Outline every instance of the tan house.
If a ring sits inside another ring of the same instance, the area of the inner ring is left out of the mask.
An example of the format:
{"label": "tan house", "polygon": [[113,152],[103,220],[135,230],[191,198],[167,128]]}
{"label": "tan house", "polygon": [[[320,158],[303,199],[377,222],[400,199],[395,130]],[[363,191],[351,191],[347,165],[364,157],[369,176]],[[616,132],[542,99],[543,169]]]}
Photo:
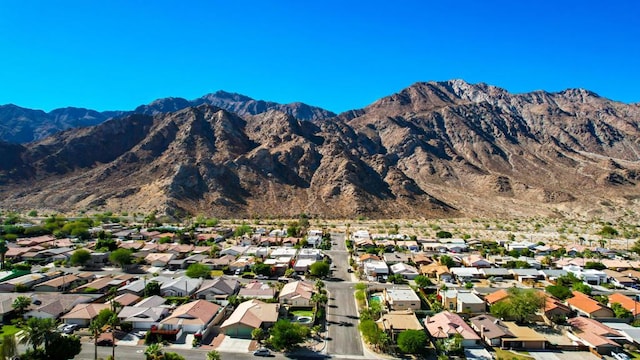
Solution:
{"label": "tan house", "polygon": [[611,309],[602,305],[597,301],[582,293],[577,291],[573,291],[573,297],[566,300],[567,304],[574,310],[583,315],[592,318],[613,318],[614,314]]}
{"label": "tan house", "polygon": [[412,311],[392,311],[385,314],[377,321],[378,326],[388,334],[394,336],[406,330],[419,330],[424,331],[424,328],[416,316]]}
{"label": "tan house", "polygon": [[436,278],[439,282],[444,281],[448,281],[452,280],[453,276],[448,267],[444,265],[439,265],[441,264],[435,262],[427,265],[420,265],[420,273],[430,278]]}
{"label": "tan house", "polygon": [[83,327],[88,326],[91,321],[98,315],[101,310],[110,308],[110,304],[92,303],[87,304],[78,304],[66,314],[61,317],[62,321],[68,324],[77,324]]}
{"label": "tan house", "polygon": [[160,329],[171,330],[178,329],[185,333],[189,333],[193,334],[198,333],[205,337],[213,326],[221,319],[223,315],[221,311],[222,307],[206,300],[196,300],[182,305],[175,309],[171,315],[160,322]]}
{"label": "tan house", "polygon": [[226,321],[221,325],[221,329],[227,336],[243,338],[251,338],[251,334],[254,329],[259,328],[267,329],[273,325],[278,319],[280,304],[276,303],[267,303],[254,299],[240,304]]}
{"label": "tan house", "polygon": [[176,255],[173,253],[149,253],[145,258],[145,262],[154,267],[164,268],[168,265],[170,261],[174,259]]}
{"label": "tan house", "polygon": [[313,306],[312,297],[315,291],[315,286],[313,283],[306,281],[296,281],[285,284],[279,294],[279,303],[289,305],[296,307],[309,307]]}
{"label": "tan house", "polygon": [[383,299],[389,306],[391,310],[419,310],[421,306],[421,301],[417,294],[410,288],[385,288],[383,291]]}

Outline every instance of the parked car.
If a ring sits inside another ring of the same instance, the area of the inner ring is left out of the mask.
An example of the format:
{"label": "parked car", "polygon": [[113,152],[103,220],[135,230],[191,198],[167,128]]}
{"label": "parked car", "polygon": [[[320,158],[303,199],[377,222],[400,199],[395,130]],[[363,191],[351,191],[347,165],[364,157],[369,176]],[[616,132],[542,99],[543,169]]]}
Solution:
{"label": "parked car", "polygon": [[112,340],[108,338],[102,338],[104,339],[99,339],[96,344],[99,346],[112,346]]}
{"label": "parked car", "polygon": [[80,327],[78,324],[68,324],[62,328],[61,332],[65,334],[71,334],[77,329]]}
{"label": "parked car", "polygon": [[265,348],[261,348],[253,352],[254,357],[255,356],[259,356],[266,357],[271,356],[271,353],[269,349]]}
{"label": "parked car", "polygon": [[628,355],[626,353],[618,352],[620,353],[612,352],[611,354],[615,359],[620,360],[628,360],[630,359]]}
{"label": "parked car", "polygon": [[270,278],[264,275],[260,274],[255,277],[260,280],[266,280]]}

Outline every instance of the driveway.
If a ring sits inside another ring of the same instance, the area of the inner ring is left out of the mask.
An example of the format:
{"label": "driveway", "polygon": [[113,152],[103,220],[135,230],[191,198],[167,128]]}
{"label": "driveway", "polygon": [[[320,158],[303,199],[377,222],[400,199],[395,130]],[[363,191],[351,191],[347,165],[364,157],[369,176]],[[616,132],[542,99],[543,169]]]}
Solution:
{"label": "driveway", "polygon": [[221,344],[215,349],[220,352],[246,353],[250,352],[249,351],[249,347],[251,343],[251,339],[243,339],[233,338],[226,335]]}

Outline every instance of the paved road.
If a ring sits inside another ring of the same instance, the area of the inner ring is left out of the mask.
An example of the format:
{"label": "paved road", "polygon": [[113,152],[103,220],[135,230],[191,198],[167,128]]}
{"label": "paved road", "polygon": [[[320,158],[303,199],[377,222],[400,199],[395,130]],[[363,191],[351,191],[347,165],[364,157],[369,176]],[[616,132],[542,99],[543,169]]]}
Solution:
{"label": "paved road", "polygon": [[327,309],[327,324],[329,328],[327,353],[338,356],[342,355],[359,356],[363,355],[362,343],[358,327],[359,323],[354,295],[354,284],[351,280],[351,274],[347,272],[348,265],[348,253],[345,247],[343,234],[332,234],[332,242],[338,244],[326,253],[332,258],[333,262],[336,266],[333,275],[333,281],[327,281],[326,285],[330,298]]}

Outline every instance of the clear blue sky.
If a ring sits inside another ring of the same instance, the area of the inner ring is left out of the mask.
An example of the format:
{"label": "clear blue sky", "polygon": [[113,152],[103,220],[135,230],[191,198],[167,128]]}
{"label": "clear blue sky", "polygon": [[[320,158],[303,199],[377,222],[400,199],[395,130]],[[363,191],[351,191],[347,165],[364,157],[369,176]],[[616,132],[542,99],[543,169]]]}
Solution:
{"label": "clear blue sky", "polygon": [[640,1],[568,1],[472,0],[446,1],[308,0],[272,1],[256,0],[164,1],[158,0],[58,1],[0,0],[0,104],[13,103],[20,106],[47,110],[67,106],[87,107],[99,110],[127,110],[161,97],[176,96],[191,99],[222,89],[256,98],[284,103],[301,101],[337,112],[361,107],[419,81],[462,79],[496,85],[513,92],[540,90],[557,91],[581,86],[618,101],[640,102]]}

